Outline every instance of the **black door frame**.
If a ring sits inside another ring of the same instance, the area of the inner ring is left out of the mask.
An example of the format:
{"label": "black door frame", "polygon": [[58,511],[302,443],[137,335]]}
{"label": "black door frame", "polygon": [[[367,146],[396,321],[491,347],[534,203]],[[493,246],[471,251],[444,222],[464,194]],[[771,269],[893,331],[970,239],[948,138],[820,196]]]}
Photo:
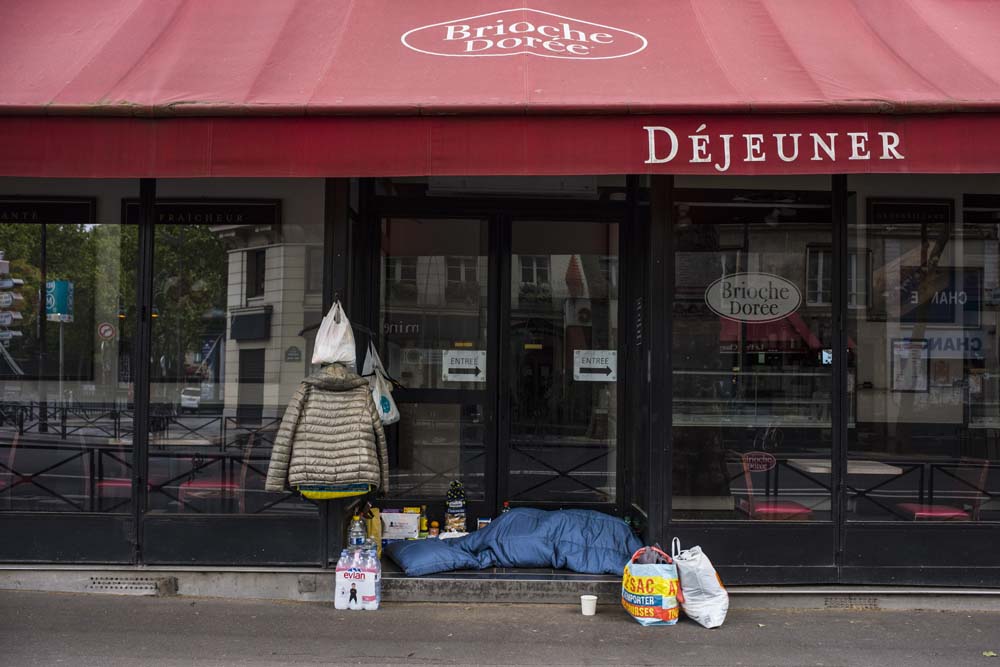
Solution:
{"label": "black door frame", "polygon": [[[488,311],[487,368],[495,369],[486,389],[487,413],[486,498],[480,507],[472,507],[471,511],[481,510],[487,516],[495,515],[506,495],[506,472],[509,468],[509,439],[510,427],[507,407],[510,395],[509,350],[509,331],[499,319],[510,312],[511,228],[515,220],[592,222],[596,224],[619,223],[619,252],[628,229],[628,205],[623,201],[544,200],[482,197],[471,198],[433,197],[376,197],[372,193],[363,222],[371,229],[380,230],[382,219],[396,217],[418,217],[424,219],[481,219],[488,225],[488,247],[489,285]],[[630,275],[621,269],[623,262],[619,262],[619,376],[616,469],[616,499],[614,503],[557,503],[535,502],[522,504],[540,507],[574,507],[598,509],[621,515],[631,505],[625,471],[628,417],[623,413],[630,400],[627,394],[629,384],[627,371],[621,361],[625,356],[622,322],[627,320],[622,294]],[[368,269],[364,279],[359,276],[353,298],[374,304],[364,325],[374,332],[378,327],[379,270]],[[360,256],[375,257],[373,267],[381,267],[380,234],[368,232],[360,235],[364,242],[377,244],[373,250],[365,246],[354,248]],[[412,397],[415,403],[437,394],[444,398],[448,390],[417,390]],[[402,504],[425,504],[439,499],[423,498],[407,498],[393,500]]]}

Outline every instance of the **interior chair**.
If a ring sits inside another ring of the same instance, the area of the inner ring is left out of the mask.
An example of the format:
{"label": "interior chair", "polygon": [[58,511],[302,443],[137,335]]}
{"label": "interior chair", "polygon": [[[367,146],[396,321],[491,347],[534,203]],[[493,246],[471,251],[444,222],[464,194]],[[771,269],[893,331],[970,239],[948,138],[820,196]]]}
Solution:
{"label": "interior chair", "polygon": [[[731,487],[738,496],[736,507],[740,512],[755,520],[769,520],[773,521],[792,520],[807,520],[811,518],[812,513],[811,509],[795,501],[775,499],[760,499],[755,496],[748,454],[739,452],[730,452],[730,460],[736,464],[737,470],[736,476],[731,479]],[[739,477],[743,477],[743,484],[739,484]]]}
{"label": "interior chair", "polygon": [[[237,500],[239,513],[245,513],[245,484],[249,459],[253,449],[256,433],[250,433],[242,450],[241,467],[238,479],[223,480],[218,478],[205,478],[201,479],[193,478],[179,485],[178,495],[182,509],[187,509],[191,500],[218,498],[228,499],[233,498]],[[228,460],[224,458],[219,460],[222,466],[228,465]]]}
{"label": "interior chair", "polygon": [[989,460],[961,459],[953,475],[961,482],[959,490],[964,494],[972,490],[972,496],[967,506],[960,507],[952,504],[922,503],[900,503],[895,506],[902,517],[916,521],[979,521],[980,508],[988,497],[985,488],[989,467]]}

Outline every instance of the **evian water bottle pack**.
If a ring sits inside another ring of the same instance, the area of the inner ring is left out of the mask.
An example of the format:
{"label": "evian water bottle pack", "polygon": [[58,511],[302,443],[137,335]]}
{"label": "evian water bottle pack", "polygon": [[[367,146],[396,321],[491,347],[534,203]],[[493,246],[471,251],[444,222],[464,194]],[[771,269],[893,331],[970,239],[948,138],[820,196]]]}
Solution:
{"label": "evian water bottle pack", "polygon": [[366,610],[378,610],[381,598],[381,566],[374,549],[364,549],[356,548],[343,550],[336,568],[336,582],[334,604],[335,609]]}

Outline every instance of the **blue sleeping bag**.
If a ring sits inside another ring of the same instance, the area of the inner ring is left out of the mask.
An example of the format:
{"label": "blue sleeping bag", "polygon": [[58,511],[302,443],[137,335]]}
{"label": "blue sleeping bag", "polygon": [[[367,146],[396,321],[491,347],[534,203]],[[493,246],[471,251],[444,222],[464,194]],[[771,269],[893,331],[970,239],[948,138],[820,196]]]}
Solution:
{"label": "blue sleeping bag", "polygon": [[582,573],[621,575],[628,558],[643,545],[625,522],[617,518],[591,510],[564,510],[548,511],[525,508],[516,508],[500,516],[487,526],[464,537],[443,540],[431,539],[405,541],[389,544],[385,550],[409,577],[459,569],[482,569],[492,567],[542,567],[563,568]]}

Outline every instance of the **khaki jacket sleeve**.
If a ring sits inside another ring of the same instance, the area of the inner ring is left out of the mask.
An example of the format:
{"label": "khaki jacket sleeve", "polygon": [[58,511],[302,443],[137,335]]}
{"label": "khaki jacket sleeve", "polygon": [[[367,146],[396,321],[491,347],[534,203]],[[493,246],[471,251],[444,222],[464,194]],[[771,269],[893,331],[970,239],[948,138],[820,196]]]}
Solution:
{"label": "khaki jacket sleeve", "polygon": [[370,392],[368,402],[374,433],[375,431],[378,458],[380,467],[380,474],[381,482],[380,489],[382,493],[387,493],[389,486],[389,472],[387,446],[387,442],[382,422],[374,402],[371,398]]}
{"label": "khaki jacket sleeve", "polygon": [[301,385],[293,395],[287,407],[275,438],[264,489],[269,492],[279,492],[287,489],[287,478],[289,465],[295,434],[300,418],[307,390],[307,385]]}

